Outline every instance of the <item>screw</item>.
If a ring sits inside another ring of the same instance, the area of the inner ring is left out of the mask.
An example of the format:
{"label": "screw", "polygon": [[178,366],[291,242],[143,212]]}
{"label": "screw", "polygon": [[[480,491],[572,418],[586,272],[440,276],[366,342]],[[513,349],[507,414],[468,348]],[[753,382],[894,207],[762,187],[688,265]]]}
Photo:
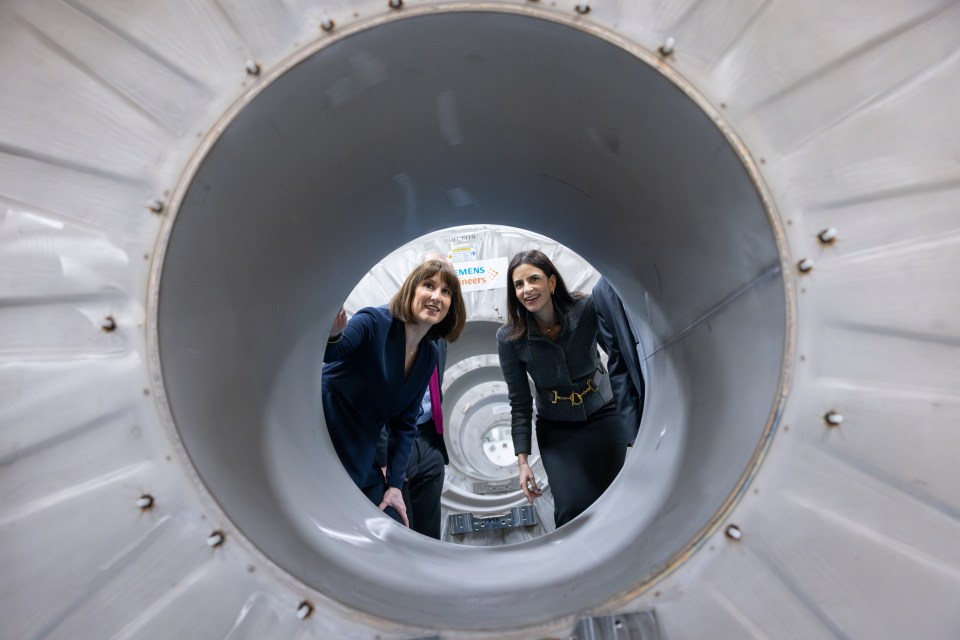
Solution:
{"label": "screw", "polygon": [[146,204],[147,208],[155,213],[161,213],[164,209],[164,205],[162,201],[158,199],[152,199],[148,200]]}
{"label": "screw", "polygon": [[206,542],[209,546],[215,548],[220,546],[224,543],[225,539],[225,535],[222,531],[216,530],[209,535]]}
{"label": "screw", "polygon": [[401,0],[389,0],[388,4],[390,8],[396,9],[400,9],[403,5],[403,1]]}
{"label": "screw", "polygon": [[115,320],[112,315],[106,316],[101,324],[101,327],[103,331],[108,333],[112,332],[117,328],[117,324]]}
{"label": "screw", "polygon": [[742,537],[742,533],[739,527],[734,524],[730,524],[726,529],[725,533],[728,538],[735,541],[739,541]]}
{"label": "screw", "polygon": [[261,68],[259,64],[252,60],[247,60],[245,63],[245,68],[248,74],[252,76],[259,76],[261,72]]}
{"label": "screw", "polygon": [[334,27],[334,23],[330,17],[324,14],[321,18],[321,28],[325,31],[331,31]]}
{"label": "screw", "polygon": [[814,264],[813,259],[805,258],[798,262],[798,268],[801,273],[806,273],[810,272],[813,268]]}
{"label": "screw", "polygon": [[304,600],[299,605],[297,611],[297,617],[302,620],[308,618],[313,612],[313,607],[308,601]]}
{"label": "screw", "polygon": [[826,424],[830,427],[836,427],[840,426],[843,422],[844,418],[841,414],[831,409],[824,417]]}
{"label": "screw", "polygon": [[659,49],[659,53],[664,57],[670,56],[674,52],[675,40],[673,37],[668,37],[664,42]]}
{"label": "screw", "polygon": [[830,227],[821,231],[818,235],[819,241],[823,244],[832,244],[835,240],[837,236],[837,228]]}
{"label": "screw", "polygon": [[142,494],[137,500],[135,504],[139,508],[143,511],[146,511],[150,509],[154,506],[154,499],[151,495],[147,494]]}
{"label": "screw", "polygon": [[590,12],[591,8],[589,3],[581,1],[575,7],[576,12],[582,15],[584,15]]}

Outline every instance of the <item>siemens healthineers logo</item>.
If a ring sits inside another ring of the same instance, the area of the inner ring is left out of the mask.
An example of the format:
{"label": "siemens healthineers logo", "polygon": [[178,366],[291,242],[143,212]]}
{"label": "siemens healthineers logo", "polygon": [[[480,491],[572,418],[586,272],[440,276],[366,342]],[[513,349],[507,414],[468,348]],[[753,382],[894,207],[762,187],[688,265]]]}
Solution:
{"label": "siemens healthineers logo", "polygon": [[505,257],[491,258],[493,259],[458,262],[454,265],[461,284],[462,291],[465,292],[501,288],[506,288],[505,278],[509,260]]}

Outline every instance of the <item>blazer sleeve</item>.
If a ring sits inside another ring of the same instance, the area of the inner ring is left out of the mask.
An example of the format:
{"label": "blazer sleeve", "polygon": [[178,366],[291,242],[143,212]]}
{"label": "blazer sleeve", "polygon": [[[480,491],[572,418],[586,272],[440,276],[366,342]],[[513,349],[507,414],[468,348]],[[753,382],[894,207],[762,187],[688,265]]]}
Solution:
{"label": "blazer sleeve", "polygon": [[405,473],[416,437],[417,432],[416,419],[421,406],[423,392],[421,392],[415,400],[398,415],[388,420],[387,427],[388,434],[387,441],[387,484],[392,487],[401,488],[405,479]]}
{"label": "blazer sleeve", "polygon": [[343,360],[373,338],[376,327],[376,317],[361,308],[349,321],[344,331],[339,337],[328,341],[325,350],[323,361],[327,363]]}
{"label": "blazer sleeve", "polygon": [[621,318],[615,316],[620,313],[618,298],[611,300],[606,293],[595,288],[593,296],[598,324],[598,341],[608,356],[608,369],[611,385],[616,401],[621,420],[626,428],[630,443],[634,442],[639,431],[641,412],[641,400],[639,392],[635,386],[617,336],[615,323],[619,321],[627,322],[625,315]]}
{"label": "blazer sleeve", "polygon": [[499,359],[504,379],[507,385],[512,417],[511,421],[513,442],[515,454],[530,454],[531,450],[532,428],[532,412],[533,401],[528,380],[526,366],[518,357],[516,351],[516,341],[507,340],[504,330],[500,330],[497,335]]}

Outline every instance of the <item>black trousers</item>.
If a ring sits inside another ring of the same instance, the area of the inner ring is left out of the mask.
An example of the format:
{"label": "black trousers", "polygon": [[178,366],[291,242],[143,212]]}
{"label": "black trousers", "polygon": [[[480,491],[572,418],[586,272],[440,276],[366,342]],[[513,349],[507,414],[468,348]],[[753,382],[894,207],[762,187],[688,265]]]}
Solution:
{"label": "black trousers", "polygon": [[588,508],[611,484],[623,466],[628,443],[615,403],[611,401],[589,416],[586,421],[566,422],[537,418],[536,434],[540,452],[554,500],[555,514],[555,526],[559,527],[575,518]]}
{"label": "black trousers", "polygon": [[403,494],[411,529],[426,536],[439,540],[441,536],[441,514],[440,501],[444,483],[445,467],[443,455],[438,445],[442,436],[437,433],[432,419],[421,425],[406,471],[406,481],[403,486]]}

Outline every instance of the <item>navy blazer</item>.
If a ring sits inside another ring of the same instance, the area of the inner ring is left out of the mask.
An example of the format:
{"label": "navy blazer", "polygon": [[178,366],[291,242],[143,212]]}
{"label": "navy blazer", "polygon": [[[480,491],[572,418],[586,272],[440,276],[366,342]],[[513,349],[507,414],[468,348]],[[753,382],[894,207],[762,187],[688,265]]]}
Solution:
{"label": "navy blazer", "polygon": [[[374,463],[374,468],[371,472],[375,475],[372,481],[375,481],[376,474],[380,472],[380,468],[388,465],[387,464],[388,430],[385,426],[381,431]],[[437,368],[438,374],[438,381],[440,386],[441,400],[442,402],[442,386],[446,360],[447,350],[447,341],[439,338],[436,342],[438,347],[439,355]],[[444,465],[449,465],[449,458],[443,435],[434,432],[430,438],[432,445],[439,449],[444,460]],[[430,391],[426,390],[424,395]]]}
{"label": "navy blazer", "polygon": [[322,397],[325,417],[332,442],[345,468],[359,488],[365,486],[373,462],[382,425],[388,426],[387,484],[400,488],[417,431],[416,418],[431,375],[438,362],[438,349],[434,340],[426,339],[421,342],[420,350],[408,376],[404,379],[405,336],[404,323],[393,317],[387,309],[367,307],[352,317],[340,338],[328,343],[325,351],[322,380]]}
{"label": "navy blazer", "polygon": [[628,437],[631,444],[636,440],[642,416],[645,391],[645,384],[638,350],[639,342],[624,309],[620,298],[605,279],[601,278],[595,286],[592,293],[598,320],[598,340],[608,355],[608,368],[611,382],[621,418],[628,431]]}

